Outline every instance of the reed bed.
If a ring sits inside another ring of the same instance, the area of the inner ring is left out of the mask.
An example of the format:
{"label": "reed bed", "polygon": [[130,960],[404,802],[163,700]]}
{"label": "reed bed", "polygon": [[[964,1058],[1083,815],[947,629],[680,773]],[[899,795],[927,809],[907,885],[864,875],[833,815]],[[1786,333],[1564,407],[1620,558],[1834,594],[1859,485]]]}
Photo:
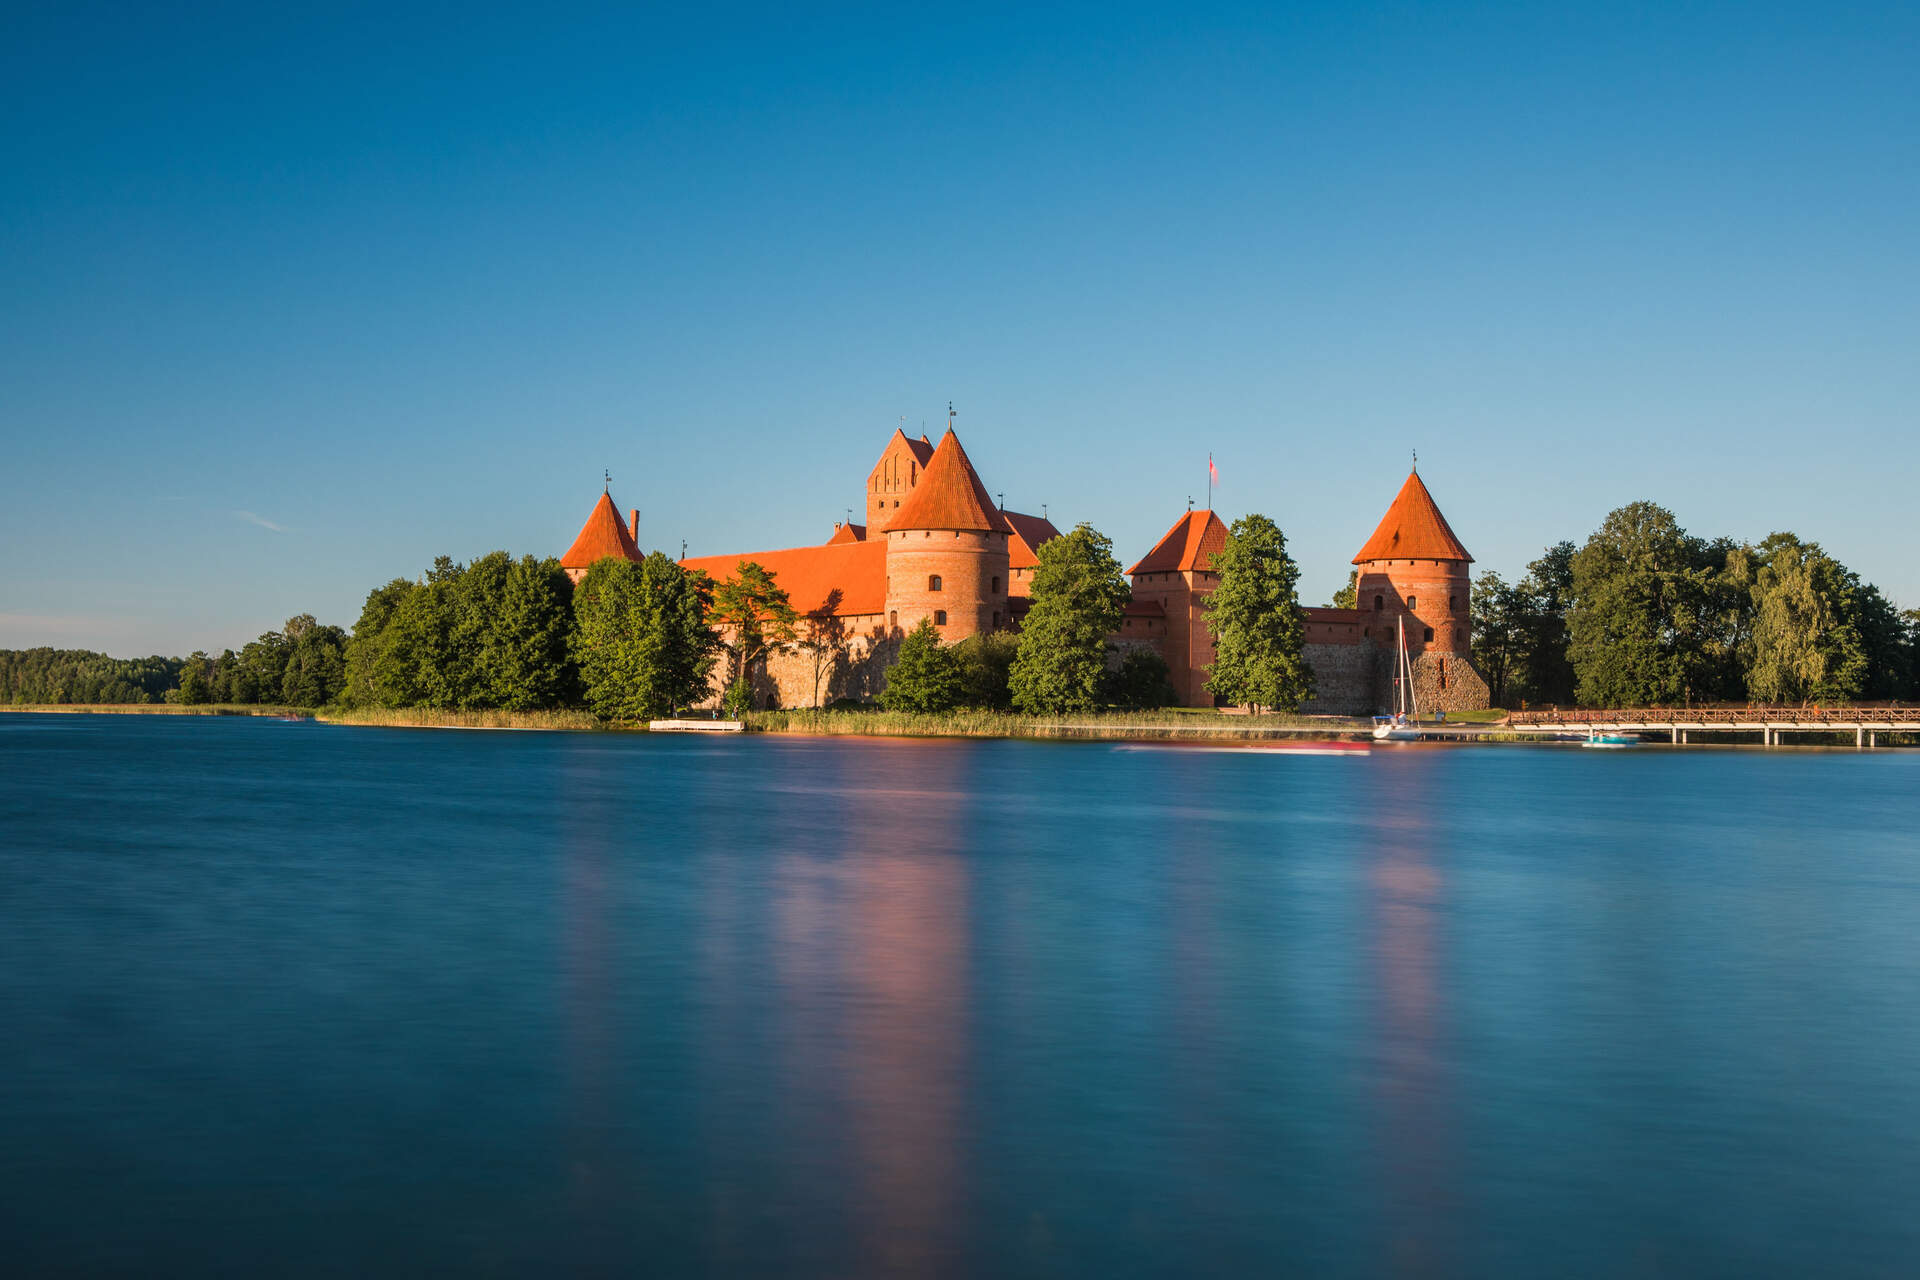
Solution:
{"label": "reed bed", "polygon": [[510,730],[593,730],[611,727],[588,712],[580,710],[510,711],[494,709],[465,711],[425,708],[354,708],[350,709],[323,709],[315,714],[316,719],[326,723],[362,726]]}

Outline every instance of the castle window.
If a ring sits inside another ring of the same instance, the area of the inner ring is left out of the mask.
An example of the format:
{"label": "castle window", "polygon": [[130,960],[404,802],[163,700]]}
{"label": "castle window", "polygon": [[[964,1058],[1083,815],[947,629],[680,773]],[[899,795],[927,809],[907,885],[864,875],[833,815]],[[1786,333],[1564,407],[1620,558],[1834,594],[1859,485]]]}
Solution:
{"label": "castle window", "polygon": [[1430,626],[1424,629],[1424,640],[1430,642],[1434,640],[1434,630]]}
{"label": "castle window", "polygon": [[936,610],[934,613],[934,623],[938,626],[943,626],[947,625],[947,613],[943,610]]}
{"label": "castle window", "polygon": [[1383,596],[1376,594],[1374,602],[1374,610],[1379,611],[1383,610],[1384,604]]}
{"label": "castle window", "polygon": [[898,627],[897,611],[889,611],[888,618],[888,628],[896,631]]}
{"label": "castle window", "polygon": [[942,578],[938,575],[930,575],[928,585],[928,590],[932,592],[938,592],[943,589]]}
{"label": "castle window", "polygon": [[1000,626],[1001,614],[997,611],[992,612],[992,629],[998,630]]}
{"label": "castle window", "polygon": [[996,594],[1000,593],[1000,579],[995,575],[991,580],[991,593]]}
{"label": "castle window", "polygon": [[1408,596],[1406,606],[1409,611],[1414,611],[1417,607],[1417,597],[1413,596]]}
{"label": "castle window", "polygon": [[1444,657],[1439,660],[1439,686],[1443,689],[1447,688],[1448,682],[1447,660]]}
{"label": "castle window", "polygon": [[1457,596],[1450,595],[1449,600],[1449,611],[1458,611],[1459,605]]}

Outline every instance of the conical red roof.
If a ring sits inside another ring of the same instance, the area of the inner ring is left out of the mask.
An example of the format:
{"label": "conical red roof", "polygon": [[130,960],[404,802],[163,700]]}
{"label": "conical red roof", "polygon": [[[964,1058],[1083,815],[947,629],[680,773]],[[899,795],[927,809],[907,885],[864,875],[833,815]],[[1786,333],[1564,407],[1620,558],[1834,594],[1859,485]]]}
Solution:
{"label": "conical red roof", "polygon": [[1390,559],[1427,559],[1471,562],[1472,558],[1453,532],[1417,473],[1412,472],[1371,537],[1353,560],[1353,564]]}
{"label": "conical red roof", "polygon": [[887,523],[888,530],[927,529],[983,531],[1006,531],[1010,526],[1003,520],[951,428],[947,430],[925,467],[924,472],[901,508]]}
{"label": "conical red roof", "polygon": [[619,557],[638,562],[643,558],[608,493],[604,492],[576,538],[560,561],[562,568],[583,569],[604,558]]}
{"label": "conical red roof", "polygon": [[1128,571],[1129,576],[1142,573],[1157,572],[1211,571],[1212,557],[1224,548],[1228,533],[1226,525],[1208,508],[1185,513],[1151,551]]}

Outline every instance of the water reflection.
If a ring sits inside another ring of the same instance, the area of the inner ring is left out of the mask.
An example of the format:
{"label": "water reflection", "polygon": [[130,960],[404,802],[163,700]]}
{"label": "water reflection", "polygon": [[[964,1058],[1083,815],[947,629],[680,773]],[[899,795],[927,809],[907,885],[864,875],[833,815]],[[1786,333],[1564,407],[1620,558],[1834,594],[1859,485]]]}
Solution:
{"label": "water reflection", "polygon": [[1370,852],[1367,885],[1376,984],[1378,1129],[1382,1146],[1390,1268],[1402,1275],[1452,1274],[1457,1271],[1456,1209],[1453,1190],[1459,1175],[1453,1153],[1455,1118],[1445,1055],[1445,1008],[1437,949],[1438,921],[1444,887],[1425,824],[1444,806],[1444,797],[1426,793],[1431,774],[1409,770],[1403,785],[1380,798],[1370,813],[1366,844]]}

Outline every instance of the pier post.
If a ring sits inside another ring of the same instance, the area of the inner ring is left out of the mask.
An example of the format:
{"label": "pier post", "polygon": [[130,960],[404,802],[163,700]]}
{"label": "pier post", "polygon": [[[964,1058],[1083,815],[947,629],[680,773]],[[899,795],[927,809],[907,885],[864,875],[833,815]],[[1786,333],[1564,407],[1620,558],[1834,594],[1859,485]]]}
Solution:
{"label": "pier post", "polygon": [[1687,731],[1683,730],[1680,733],[1680,743],[1685,746],[1689,740]]}
{"label": "pier post", "polygon": [[1678,745],[1680,741],[1680,732],[1677,727],[1670,728],[1671,742],[1672,745]]}
{"label": "pier post", "polygon": [[1877,740],[1877,733],[1874,731],[1868,731],[1868,748],[1872,749],[1876,746]]}
{"label": "pier post", "polygon": [[1864,749],[1864,738],[1865,732],[1864,728],[1856,726],[1856,749]]}

